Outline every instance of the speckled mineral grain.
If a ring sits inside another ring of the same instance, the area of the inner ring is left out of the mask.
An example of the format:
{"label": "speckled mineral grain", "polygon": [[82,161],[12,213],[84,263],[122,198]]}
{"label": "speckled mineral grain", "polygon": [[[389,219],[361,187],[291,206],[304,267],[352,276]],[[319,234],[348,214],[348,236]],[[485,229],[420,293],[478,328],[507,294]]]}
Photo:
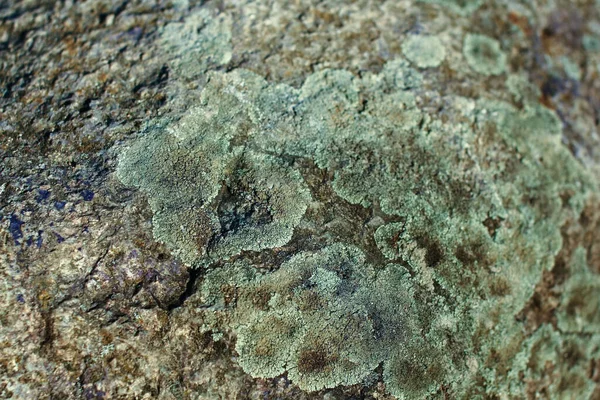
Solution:
{"label": "speckled mineral grain", "polygon": [[598,131],[600,111],[600,2],[491,1],[222,2],[97,0],[78,3],[29,1],[0,8],[0,52],[2,63],[0,206],[2,242],[0,257],[0,399],[600,399],[600,167]]}

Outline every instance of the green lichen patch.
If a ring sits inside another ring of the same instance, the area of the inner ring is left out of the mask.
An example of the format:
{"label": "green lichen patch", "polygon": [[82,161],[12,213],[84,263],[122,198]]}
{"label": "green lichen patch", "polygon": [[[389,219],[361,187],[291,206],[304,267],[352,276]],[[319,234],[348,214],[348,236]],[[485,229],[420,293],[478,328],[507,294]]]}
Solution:
{"label": "green lichen patch", "polygon": [[413,63],[420,68],[438,67],[442,63],[445,58],[446,54],[444,46],[439,38],[435,36],[423,36],[418,35],[408,37],[403,44],[402,47],[403,54]]}
{"label": "green lichen patch", "polygon": [[469,15],[478,9],[482,4],[484,0],[418,0],[421,2],[432,3],[441,5],[454,12],[465,16]]}
{"label": "green lichen patch", "polygon": [[[256,110],[246,108],[237,96],[241,92],[236,92],[222,96],[220,106],[209,104],[192,109],[176,124],[168,128],[150,127],[145,135],[122,152],[116,174],[123,183],[138,187],[147,194],[154,213],[153,223],[155,236],[167,245],[188,264],[197,265],[201,260],[227,258],[246,250],[256,251],[283,245],[290,239],[293,231],[306,209],[310,196],[301,176],[282,161],[265,154],[258,154],[245,148],[245,142],[262,124]],[[216,76],[208,84],[203,93],[203,99],[223,90],[222,81]]]}
{"label": "green lichen patch", "polygon": [[593,52],[600,52],[600,39],[598,36],[594,35],[584,35],[582,38],[582,44],[586,51]]}
{"label": "green lichen patch", "polygon": [[[381,363],[395,363],[400,357],[412,370],[416,366],[412,353],[417,346],[431,348],[432,344],[420,341],[414,342],[415,322],[411,315],[416,313],[409,276],[404,268],[392,264],[379,272],[365,262],[365,257],[356,247],[335,244],[315,253],[301,252],[285,263],[275,272],[246,283],[240,281],[237,286],[238,300],[233,311],[235,318],[234,329],[238,336],[236,349],[240,355],[240,365],[253,376],[274,377],[287,370],[290,378],[303,389],[311,391],[343,385],[352,385],[360,382]],[[203,291],[205,298],[213,300],[214,304],[222,304],[226,294],[223,274],[217,271],[208,275]],[[418,392],[423,395],[429,392],[429,388]],[[262,293],[262,298],[257,298],[255,293]]]}
{"label": "green lichen patch", "polygon": [[191,14],[182,22],[172,22],[162,28],[159,42],[168,58],[170,68],[179,76],[190,79],[197,78],[211,67],[225,65],[230,61],[232,56],[231,39],[231,18],[224,13],[214,18],[206,8]]}
{"label": "green lichen patch", "polygon": [[567,332],[596,334],[600,334],[600,305],[594,301],[589,301],[589,299],[597,295],[600,290],[600,277],[597,273],[593,273],[588,266],[586,260],[586,252],[581,246],[574,251],[572,263],[573,267],[572,272],[572,276],[567,280],[557,315],[558,325],[562,331]]}
{"label": "green lichen patch", "polygon": [[595,369],[594,365],[600,354],[600,349],[597,342],[600,338],[597,334],[584,337],[567,334],[561,334],[546,324],[523,342],[522,351],[515,355],[515,360],[513,368],[509,373],[515,380],[523,380],[527,382],[526,388],[527,392],[538,393],[545,392],[550,394],[559,393],[555,398],[593,398],[592,394],[596,388],[592,380],[588,379],[590,366]]}
{"label": "green lichen patch", "polygon": [[283,246],[291,239],[294,228],[298,225],[306,209],[310,196],[299,173],[275,158],[262,154],[256,154],[250,151],[238,161],[220,195],[216,214],[220,224],[220,232],[215,236],[211,254],[211,258],[226,258],[246,250],[254,251]]}
{"label": "green lichen patch", "polygon": [[[387,63],[379,74],[365,73],[361,78],[342,70],[322,70],[310,76],[300,88],[270,83],[246,70],[211,74],[199,100],[177,123],[152,128],[122,151],[116,175],[126,184],[138,187],[147,195],[154,214],[154,234],[190,265],[207,267],[201,290],[204,304],[220,316],[217,329],[235,332],[240,366],[252,376],[270,378],[285,373],[297,386],[308,391],[362,383],[381,365],[381,377],[389,392],[399,398],[418,399],[452,393],[458,398],[524,393],[527,383],[512,376],[528,346],[524,327],[518,318],[546,272],[552,269],[564,244],[561,228],[567,219],[578,220],[590,193],[597,192],[597,185],[561,143],[562,123],[554,112],[536,103],[536,92],[518,76],[507,81],[516,105],[492,99],[443,96],[422,88],[423,76],[404,59]],[[597,303],[583,304],[577,294],[580,289],[590,296],[599,289],[578,279],[584,273],[573,267],[558,314],[559,327],[574,333],[586,332],[579,320],[595,328]],[[564,387],[564,393],[588,394],[589,378],[577,371],[580,388]],[[440,108],[430,108],[423,99],[437,95]],[[481,46],[500,50],[488,42]]]}
{"label": "green lichen patch", "polygon": [[522,102],[532,104],[541,96],[541,91],[526,75],[510,74],[505,82],[508,90],[516,102]]}
{"label": "green lichen patch", "polygon": [[506,71],[506,55],[502,50],[498,41],[487,36],[478,34],[466,34],[463,46],[463,54],[469,66],[475,71],[484,75],[500,75]]}

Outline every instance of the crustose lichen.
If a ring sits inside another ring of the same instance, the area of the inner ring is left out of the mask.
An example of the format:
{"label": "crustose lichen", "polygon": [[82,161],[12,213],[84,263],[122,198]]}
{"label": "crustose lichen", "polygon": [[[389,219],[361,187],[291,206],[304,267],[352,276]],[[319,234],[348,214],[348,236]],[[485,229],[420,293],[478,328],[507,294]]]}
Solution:
{"label": "crustose lichen", "polygon": [[[538,375],[538,363],[557,356],[549,350],[541,360],[530,356],[533,348],[556,337],[550,326],[534,338],[527,338],[516,318],[562,245],[560,228],[566,217],[577,218],[589,193],[597,190],[581,166],[560,143],[561,124],[553,112],[533,103],[519,109],[500,101],[445,97],[443,117],[427,110],[419,103],[421,76],[400,59],[386,64],[382,72],[358,78],[346,71],[326,70],[311,75],[300,89],[270,83],[246,70],[211,74],[199,102],[178,123],[167,128],[153,128],[121,153],[116,176],[146,193],[154,213],[154,234],[191,266],[209,268],[200,291],[204,303],[227,314],[227,328],[236,333],[240,366],[254,377],[273,377],[285,373],[301,388],[309,391],[359,383],[381,365],[387,389],[398,398],[420,399],[444,389],[460,397],[524,392],[525,381]],[[465,54],[494,53],[472,67],[486,74],[504,73],[504,60],[496,45],[476,36],[465,40]],[[580,399],[590,393],[594,383],[581,372]],[[561,326],[580,330],[578,323],[562,317]],[[578,318],[595,319],[587,309],[581,309]],[[599,334],[596,321],[590,321],[594,336]]]}

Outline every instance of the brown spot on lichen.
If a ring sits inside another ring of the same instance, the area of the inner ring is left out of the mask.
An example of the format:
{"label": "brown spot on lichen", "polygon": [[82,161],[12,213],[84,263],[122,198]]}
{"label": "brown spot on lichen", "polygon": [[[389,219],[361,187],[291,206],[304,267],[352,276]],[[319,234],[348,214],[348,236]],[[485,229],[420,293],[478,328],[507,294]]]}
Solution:
{"label": "brown spot on lichen", "polygon": [[207,214],[203,212],[199,212],[196,216],[197,219],[190,224],[191,231],[193,234],[194,242],[199,252],[203,253],[205,250],[213,234],[211,226],[211,221]]}
{"label": "brown spot on lichen", "polygon": [[272,355],[273,351],[273,344],[268,338],[264,337],[261,337],[257,342],[254,348],[254,353],[258,356],[264,357]]}
{"label": "brown spot on lichen", "polygon": [[[557,322],[555,312],[560,303],[561,293],[561,285],[569,275],[571,259],[575,250],[582,245],[586,249],[588,266],[595,272],[600,272],[600,248],[596,243],[595,237],[600,230],[600,216],[598,212],[598,198],[594,196],[588,199],[579,219],[569,219],[560,230],[563,242],[563,246],[555,258],[554,266],[551,271],[544,271],[541,279],[528,303],[518,315],[516,319],[525,320],[528,331],[533,331],[542,324],[549,323],[556,327]],[[585,297],[591,295],[584,292],[571,297],[566,307],[567,314],[574,315],[586,305]]]}
{"label": "brown spot on lichen", "polygon": [[491,282],[489,286],[491,294],[495,296],[501,296],[499,297],[505,296],[511,293],[511,289],[508,282],[505,278],[501,277],[495,277]]}
{"label": "brown spot on lichen", "polygon": [[581,226],[576,220],[570,219],[565,223],[561,229],[561,234],[563,241],[563,246],[557,255],[552,270],[543,272],[542,278],[536,286],[534,293],[526,305],[517,316],[517,320],[525,320],[527,329],[530,333],[534,331],[542,324],[547,323],[556,326],[556,320],[555,311],[560,303],[560,291],[557,287],[564,282],[568,274],[569,263],[573,253],[580,243]]}
{"label": "brown spot on lichen", "polygon": [[99,331],[99,332],[102,344],[104,345],[108,345],[112,343],[113,341],[113,336],[111,333],[104,329],[103,329]]}
{"label": "brown spot on lichen", "polygon": [[298,306],[301,311],[312,311],[317,310],[323,307],[324,305],[323,299],[320,297],[318,293],[313,290],[305,290],[299,294],[297,302]]}
{"label": "brown spot on lichen", "polygon": [[593,381],[597,383],[600,383],[600,359],[591,359],[589,364],[588,371],[588,378]]}
{"label": "brown spot on lichen", "polygon": [[222,285],[220,289],[223,296],[225,305],[229,305],[233,303],[234,303],[237,298],[237,289],[235,286],[231,285]]}
{"label": "brown spot on lichen", "polygon": [[338,358],[336,354],[332,354],[327,350],[325,349],[325,345],[320,344],[314,347],[303,350],[299,353],[298,364],[298,369],[300,373],[305,374],[322,372],[330,368],[333,363],[337,361]]}
{"label": "brown spot on lichen", "polygon": [[565,344],[564,350],[560,353],[562,361],[567,365],[568,365],[569,369],[575,366],[579,361],[585,357],[581,349],[575,342],[570,341]]}
{"label": "brown spot on lichen", "polygon": [[[543,276],[540,282],[537,286],[534,293],[522,311],[517,316],[517,320],[525,320],[525,324],[528,331],[533,332],[542,324],[547,323],[556,326],[556,317],[554,313],[560,302],[558,292],[553,288],[556,284],[556,277],[552,271],[544,271]],[[554,268],[563,269],[562,265]]]}
{"label": "brown spot on lichen", "polygon": [[582,246],[586,249],[586,260],[589,268],[596,273],[600,273],[600,243],[597,239],[600,235],[600,200],[596,197],[592,197],[587,203],[580,217],[579,223],[584,227]]}
{"label": "brown spot on lichen", "polygon": [[269,289],[264,287],[257,287],[249,296],[251,301],[254,306],[260,310],[264,310],[268,308],[268,303],[271,298],[271,293]]}
{"label": "brown spot on lichen", "polygon": [[425,261],[429,267],[436,267],[441,263],[444,258],[444,253],[443,248],[438,241],[434,239],[427,235],[422,235],[415,238],[418,245],[426,250]]}
{"label": "brown spot on lichen", "polygon": [[520,14],[512,10],[509,14],[509,21],[513,24],[517,26],[527,37],[533,36],[533,30],[531,26],[527,17]]}
{"label": "brown spot on lichen", "polygon": [[494,263],[495,259],[490,253],[488,248],[484,242],[480,241],[473,241],[473,242],[458,246],[455,252],[455,256],[464,266],[472,266],[476,264],[481,266],[488,267]]}
{"label": "brown spot on lichen", "polygon": [[483,221],[483,225],[486,227],[491,238],[495,238],[496,232],[499,228],[501,225],[502,219],[497,217],[498,218],[494,218],[488,217]]}

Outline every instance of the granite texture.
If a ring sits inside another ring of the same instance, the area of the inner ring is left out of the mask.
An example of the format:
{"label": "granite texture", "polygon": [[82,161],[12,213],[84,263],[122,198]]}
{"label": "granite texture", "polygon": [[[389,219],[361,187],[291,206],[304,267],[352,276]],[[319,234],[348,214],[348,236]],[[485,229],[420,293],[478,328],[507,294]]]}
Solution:
{"label": "granite texture", "polygon": [[[0,3],[0,381],[0,399],[326,399],[463,398],[600,399],[600,174],[600,3],[596,1],[267,1],[25,1]],[[277,332],[265,319],[288,314],[305,321],[297,332],[321,330],[324,313],[336,316],[320,339],[344,332],[354,315],[374,317],[370,302],[378,303],[377,319],[351,327],[352,341],[339,344],[340,354],[327,353],[285,330]],[[401,125],[411,141],[387,135]],[[173,153],[168,146],[186,139],[190,144]],[[352,265],[341,274],[332,258]],[[396,195],[410,191],[416,195],[403,202]],[[405,335],[396,340],[389,335],[396,328]],[[395,317],[397,304],[410,311]],[[300,279],[289,271],[309,271]],[[414,368],[411,357],[425,367]]]}

